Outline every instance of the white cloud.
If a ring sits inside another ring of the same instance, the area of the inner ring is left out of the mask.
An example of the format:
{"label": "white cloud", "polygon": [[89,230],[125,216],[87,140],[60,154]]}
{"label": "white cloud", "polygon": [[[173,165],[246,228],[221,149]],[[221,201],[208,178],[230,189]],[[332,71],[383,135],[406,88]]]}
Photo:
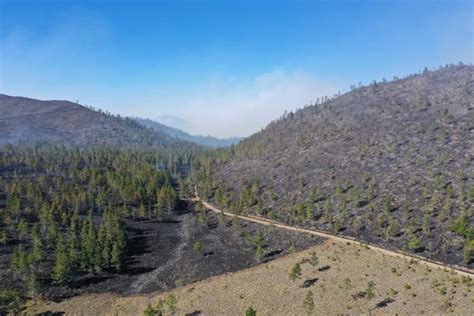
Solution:
{"label": "white cloud", "polygon": [[[171,105],[166,113],[157,113],[161,115],[171,115],[178,116],[189,122],[188,131],[192,133],[216,135],[220,137],[241,136],[247,136],[258,131],[272,121],[280,116],[286,111],[292,111],[314,101],[318,97],[325,95],[331,95],[338,91],[338,85],[328,82],[324,82],[307,73],[301,72],[288,72],[276,70],[271,72],[264,73],[244,82],[240,82],[231,79],[221,80],[214,79],[209,81],[200,89],[179,99],[167,98],[166,102]],[[163,103],[163,99],[155,98],[157,104]],[[172,106],[174,102],[177,106]]]}

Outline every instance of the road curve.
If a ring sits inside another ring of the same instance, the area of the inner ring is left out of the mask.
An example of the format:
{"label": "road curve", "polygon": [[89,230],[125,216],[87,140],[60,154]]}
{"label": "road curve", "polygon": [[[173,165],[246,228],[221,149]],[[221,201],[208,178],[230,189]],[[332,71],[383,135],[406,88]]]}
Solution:
{"label": "road curve", "polygon": [[[188,199],[188,201],[195,202],[200,201],[204,207],[214,212],[223,214],[227,216],[235,216],[240,219],[257,223],[268,226],[272,226],[292,231],[301,232],[326,238],[338,242],[360,244],[361,242],[352,238],[340,236],[314,229],[309,229],[291,226],[272,220],[256,216],[252,216],[236,215],[232,213],[218,209],[212,205],[196,196],[195,198]],[[364,243],[368,248],[389,256],[407,258],[414,260],[432,268],[435,268],[451,270],[460,275],[472,277],[474,276],[474,270],[462,267],[444,264],[441,262],[428,259],[416,255],[389,250],[376,246],[370,244]]]}

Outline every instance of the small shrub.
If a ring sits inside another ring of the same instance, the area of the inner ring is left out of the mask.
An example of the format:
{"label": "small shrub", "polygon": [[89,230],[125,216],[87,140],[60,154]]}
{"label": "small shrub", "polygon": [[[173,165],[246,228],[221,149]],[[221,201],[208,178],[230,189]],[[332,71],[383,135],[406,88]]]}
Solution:
{"label": "small shrub", "polygon": [[343,281],[343,286],[342,286],[343,288],[348,290],[352,288],[353,286],[352,287],[352,282],[350,278],[345,278]]}
{"label": "small shrub", "polygon": [[203,246],[201,241],[196,241],[193,245],[193,249],[198,252],[200,252]]}
{"label": "small shrub", "polygon": [[408,249],[411,250],[416,251],[420,249],[421,247],[421,241],[415,236],[413,236],[408,243]]}
{"label": "small shrub", "polygon": [[169,294],[166,300],[166,304],[171,314],[174,314],[177,310],[177,300],[175,295],[173,294]]}
{"label": "small shrub", "polygon": [[293,255],[294,254],[296,253],[296,248],[294,244],[294,242],[292,242],[289,248],[289,253]]}
{"label": "small shrub", "polygon": [[255,316],[257,315],[255,310],[254,310],[252,306],[248,307],[248,308],[245,313],[245,316]]}
{"label": "small shrub", "polygon": [[366,296],[369,300],[375,297],[374,289],[375,283],[373,281],[369,281],[371,282],[368,282],[368,286],[366,290],[365,289]]}

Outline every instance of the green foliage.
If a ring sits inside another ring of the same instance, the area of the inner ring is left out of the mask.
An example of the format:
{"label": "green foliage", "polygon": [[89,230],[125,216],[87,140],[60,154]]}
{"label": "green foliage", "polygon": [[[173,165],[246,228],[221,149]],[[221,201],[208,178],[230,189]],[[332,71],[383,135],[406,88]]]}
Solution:
{"label": "green foliage", "polygon": [[261,260],[261,259],[263,255],[263,250],[264,240],[265,242],[264,236],[262,232],[258,232],[256,237],[255,240],[256,251],[255,256],[258,261]]}
{"label": "green foliage", "polygon": [[464,256],[463,258],[465,263],[468,264],[474,261],[474,240],[467,240],[464,247]]}
{"label": "green foliage", "polygon": [[314,268],[315,267],[319,264],[319,259],[314,251],[313,253],[312,251],[311,256],[309,260],[310,265]]}
{"label": "green foliage", "polygon": [[20,200],[19,196],[17,192],[12,192],[12,193],[7,199],[6,210],[11,213],[13,214],[17,214],[20,210]]}
{"label": "green foliage", "polygon": [[127,238],[125,230],[121,221],[117,220],[113,226],[113,235],[116,237],[111,240],[112,245],[112,249],[110,261],[112,266],[118,271],[122,271],[124,267],[127,247]]}
{"label": "green foliage", "polygon": [[175,295],[173,294],[169,294],[167,297],[165,302],[169,311],[172,315],[176,313],[177,309],[177,300]]}
{"label": "green foliage", "polygon": [[20,245],[15,247],[11,261],[11,267],[17,272],[21,274],[25,274],[28,270],[28,256],[26,252],[24,251],[23,246],[21,243]]}
{"label": "green foliage", "polygon": [[200,241],[196,241],[193,245],[193,249],[198,252],[200,252],[203,247],[202,242]]}
{"label": "green foliage", "polygon": [[164,305],[165,301],[162,299],[161,298],[155,307],[154,307],[150,304],[148,304],[146,309],[144,312],[144,316],[163,316],[165,312]]}
{"label": "green foliage", "polygon": [[20,241],[21,239],[22,241],[26,234],[27,236],[28,229],[28,225],[24,219],[22,218],[18,224],[17,227],[19,237]]}
{"label": "green foliage", "polygon": [[[6,212],[0,212],[0,223],[6,224],[0,231],[0,243],[5,246],[10,238],[17,236],[22,242],[15,249],[10,263],[32,295],[37,293],[42,279],[50,277],[56,284],[66,284],[72,277],[85,272],[99,273],[107,267],[122,271],[126,263],[127,240],[124,218],[138,216],[143,217],[164,216],[176,208],[177,195],[172,185],[172,175],[176,173],[176,166],[189,163],[190,156],[177,152],[164,152],[153,149],[82,148],[55,146],[46,144],[15,146],[8,145],[0,149],[0,161],[7,171],[7,177],[0,179],[0,190],[5,193],[7,201]],[[156,211],[157,205],[161,206],[159,215]],[[29,253],[24,252],[24,248],[31,249]],[[55,255],[45,256],[52,251]]]}
{"label": "green foliage", "polygon": [[368,285],[365,291],[366,296],[369,300],[375,297],[374,289],[375,285],[376,284],[372,281],[370,281],[369,280]]}
{"label": "green foliage", "polygon": [[2,246],[5,248],[10,238],[8,232],[5,230],[0,230],[0,243],[4,245]]}
{"label": "green foliage", "polygon": [[245,314],[245,316],[256,316],[257,314],[255,310],[254,310],[252,306],[249,306],[246,311]]}
{"label": "green foliage", "polygon": [[292,255],[296,253],[296,249],[295,244],[294,242],[291,242],[288,252]]}
{"label": "green foliage", "polygon": [[22,297],[20,292],[16,290],[1,290],[0,293],[0,310],[5,309],[8,314],[15,315],[20,315],[22,310],[23,310],[23,306],[25,303],[25,299]]}
{"label": "green foliage", "polygon": [[67,282],[73,271],[72,272],[71,262],[69,258],[67,250],[65,246],[61,237],[59,237],[56,243],[55,258],[56,256],[55,262],[52,273],[52,277],[55,283],[61,284]]}
{"label": "green foliage", "polygon": [[206,216],[206,210],[204,206],[203,206],[201,201],[198,201],[197,205],[197,209],[199,212],[198,219],[199,223],[203,225],[206,224],[207,219]]}
{"label": "green foliage", "polygon": [[313,292],[310,290],[309,290],[305,298],[303,305],[305,309],[307,315],[313,315],[315,310],[315,306]]}
{"label": "green foliage", "polygon": [[27,285],[28,291],[31,296],[35,296],[39,291],[39,283],[37,278],[37,274],[35,270],[34,269],[30,269],[30,270],[27,277]]}
{"label": "green foliage", "polygon": [[474,229],[470,226],[468,217],[465,213],[461,213],[451,227],[451,230],[462,236],[467,239],[470,240],[474,239]]}
{"label": "green foliage", "polygon": [[298,278],[300,278],[302,274],[302,270],[300,264],[298,263],[296,263],[293,267],[291,271],[289,276],[290,280],[294,281]]}
{"label": "green foliage", "polygon": [[413,250],[417,250],[421,248],[421,242],[418,238],[417,236],[413,236],[408,243],[408,249]]}
{"label": "green foliage", "polygon": [[163,314],[162,312],[160,313],[157,312],[151,305],[152,304],[148,304],[147,307],[144,312],[144,316],[162,316]]}
{"label": "green foliage", "polygon": [[34,262],[33,263],[41,261],[43,258],[43,243],[40,232],[39,225],[35,224],[32,229],[32,233],[31,235],[33,246],[33,247],[32,251],[30,255],[30,262]]}

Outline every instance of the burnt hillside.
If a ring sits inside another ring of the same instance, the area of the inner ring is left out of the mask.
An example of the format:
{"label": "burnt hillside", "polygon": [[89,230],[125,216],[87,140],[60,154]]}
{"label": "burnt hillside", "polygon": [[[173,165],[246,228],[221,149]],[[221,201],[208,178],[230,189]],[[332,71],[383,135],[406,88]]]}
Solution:
{"label": "burnt hillside", "polygon": [[354,237],[391,248],[416,252],[427,257],[457,264],[472,265],[474,260],[474,186],[474,127],[473,66],[446,66],[436,71],[429,71],[388,82],[374,83],[334,98],[286,115],[229,150],[213,154],[211,161],[201,161],[197,166],[194,175],[202,195],[211,197],[217,203],[235,211],[252,212],[297,225],[314,227]]}
{"label": "burnt hillside", "polygon": [[0,94],[0,144],[29,143],[34,143],[40,141],[45,141],[69,145],[89,146],[96,145],[129,146],[178,147],[186,146],[192,147],[191,143],[183,142],[170,137],[164,133],[145,128],[131,119],[123,118],[99,111],[94,110],[69,101],[44,101],[21,97],[14,97]]}

